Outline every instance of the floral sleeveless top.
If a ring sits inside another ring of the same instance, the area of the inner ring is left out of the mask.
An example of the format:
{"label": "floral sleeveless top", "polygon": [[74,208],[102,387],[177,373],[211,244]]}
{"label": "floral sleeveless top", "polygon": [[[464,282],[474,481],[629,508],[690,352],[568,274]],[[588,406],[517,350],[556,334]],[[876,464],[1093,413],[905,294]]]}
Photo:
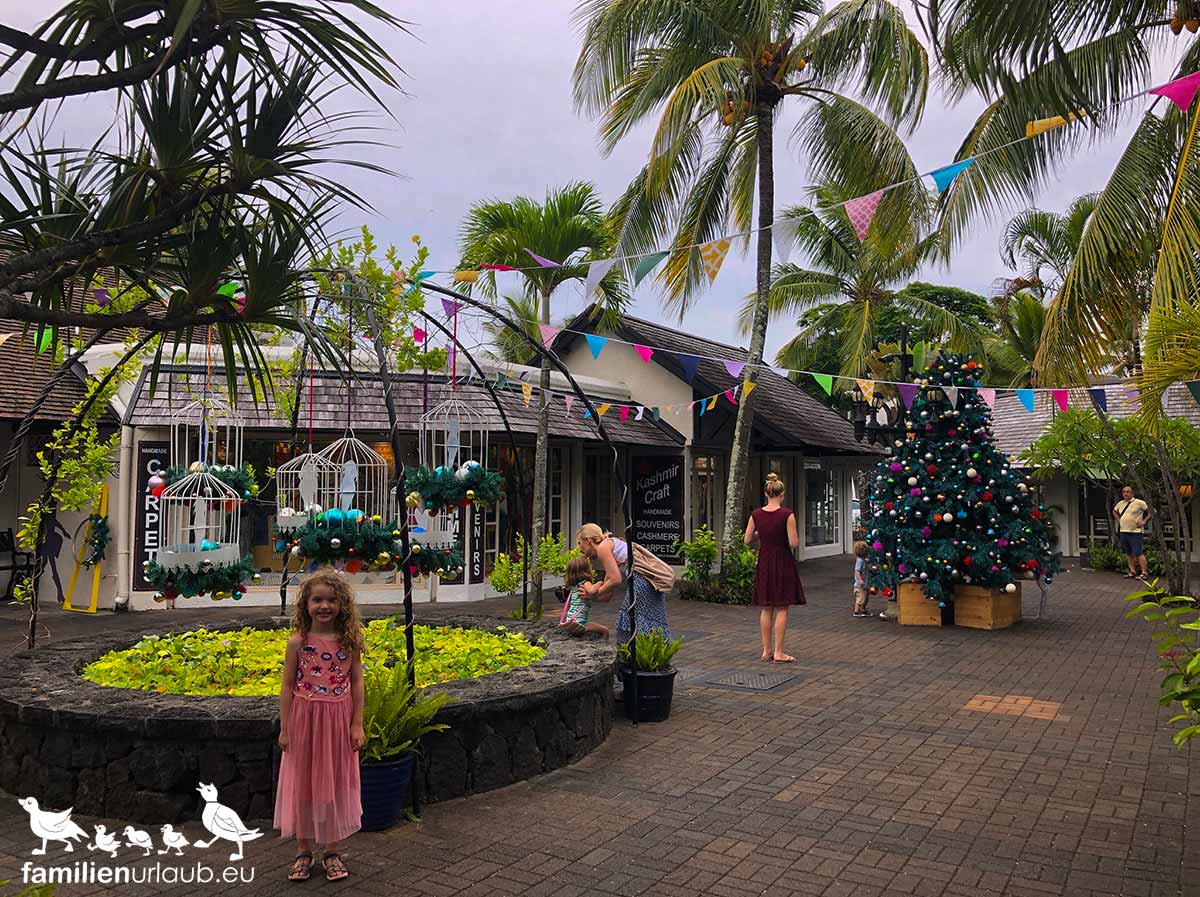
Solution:
{"label": "floral sleeveless top", "polygon": [[351,654],[339,645],[336,639],[328,639],[310,634],[307,641],[300,647],[294,694],[308,700],[335,701],[349,698],[351,694],[350,676]]}

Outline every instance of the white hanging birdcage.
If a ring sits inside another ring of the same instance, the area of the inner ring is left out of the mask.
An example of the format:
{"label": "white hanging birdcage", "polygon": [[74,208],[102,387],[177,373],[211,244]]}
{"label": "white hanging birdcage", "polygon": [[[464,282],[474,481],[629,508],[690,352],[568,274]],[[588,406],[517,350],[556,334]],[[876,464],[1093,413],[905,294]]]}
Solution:
{"label": "white hanging birdcage", "polygon": [[481,465],[487,465],[488,434],[486,419],[476,408],[456,398],[451,398],[437,405],[421,416],[420,424],[420,458],[422,465],[432,468],[443,467],[458,471],[467,461],[474,461]]}
{"label": "white hanging birdcage", "polygon": [[336,441],[321,451],[319,455],[334,466],[336,481],[330,504],[325,508],[323,520],[332,527],[343,522],[349,523],[390,522],[390,501],[388,464],[383,457],[351,434]]}
{"label": "white hanging birdcage", "polygon": [[170,454],[172,466],[181,468],[190,473],[195,463],[212,467],[221,464],[235,468],[241,467],[243,456],[243,438],[244,426],[241,416],[220,398],[207,394],[172,412]]}
{"label": "white hanging birdcage", "polygon": [[165,488],[159,498],[161,542],[157,555],[157,564],[168,571],[189,568],[196,570],[212,567],[237,565],[241,560],[240,543],[241,497],[229,486],[203,468],[202,462],[192,462],[198,469]]}
{"label": "white hanging birdcage", "polygon": [[284,463],[276,471],[277,508],[276,526],[281,529],[297,528],[304,525],[327,509],[339,506],[339,491],[342,469],[330,459],[319,453],[306,452]]}

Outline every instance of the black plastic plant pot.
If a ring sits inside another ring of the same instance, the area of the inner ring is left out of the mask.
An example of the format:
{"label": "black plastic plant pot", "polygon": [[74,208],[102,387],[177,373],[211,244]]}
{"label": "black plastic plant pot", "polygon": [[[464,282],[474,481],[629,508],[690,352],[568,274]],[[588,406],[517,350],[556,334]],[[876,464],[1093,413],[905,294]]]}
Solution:
{"label": "black plastic plant pot", "polygon": [[621,667],[620,674],[625,694],[624,707],[626,717],[637,722],[654,722],[665,721],[670,716],[676,670],[672,669],[656,672],[638,670],[636,674],[636,703],[630,699],[634,692],[633,674],[629,667]]}
{"label": "black plastic plant pot", "polygon": [[408,752],[394,760],[381,762],[363,762],[360,767],[360,781],[362,810],[361,825],[363,831],[382,831],[393,827],[399,820],[404,810],[411,802],[412,788],[416,759],[416,753]]}

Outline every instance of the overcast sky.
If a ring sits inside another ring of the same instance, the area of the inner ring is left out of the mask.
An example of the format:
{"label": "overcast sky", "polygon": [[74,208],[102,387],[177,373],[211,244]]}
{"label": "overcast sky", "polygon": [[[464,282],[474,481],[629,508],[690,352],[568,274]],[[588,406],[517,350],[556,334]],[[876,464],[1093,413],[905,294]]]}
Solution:
{"label": "overcast sky", "polygon": [[[541,198],[546,190],[578,178],[594,182],[607,203],[616,198],[647,158],[650,133],[634,133],[607,159],[597,149],[595,123],[574,112],[570,81],[580,36],[571,21],[574,0],[466,0],[410,0],[401,4],[384,0],[382,4],[411,23],[410,34],[375,31],[404,69],[407,95],[387,98],[395,120],[379,119],[380,131],[362,136],[383,142],[385,147],[356,151],[403,177],[395,179],[354,171],[341,175],[373,203],[378,212],[367,221],[382,240],[406,247],[410,236],[419,232],[431,250],[431,268],[451,267],[456,259],[458,229],[464,213],[474,201],[525,194]],[[683,324],[687,329],[717,339],[735,342],[736,308],[755,282],[752,260],[731,253],[713,287],[698,300]],[[936,91],[930,97],[922,126],[906,141],[920,171],[948,163],[983,104],[972,98],[950,108]],[[926,271],[921,279],[952,284],[987,294],[994,279],[1007,274],[997,253],[1000,221],[980,222],[974,235],[961,246],[950,268]],[[1101,187],[1123,144],[1118,140],[1084,151],[1037,200],[1040,207],[1061,210],[1079,193]],[[804,201],[808,180],[803,157],[786,139],[796,115],[785,112],[776,140],[776,204],[780,207]],[[70,136],[104,126],[108,117],[103,104],[74,102],[60,118],[60,127]],[[45,16],[44,4],[0,0],[4,23],[28,28]],[[655,286],[647,279],[636,295],[635,314],[668,321]],[[582,307],[582,288],[564,287],[553,311],[556,318],[567,316]],[[774,322],[767,345],[771,353],[790,336],[791,321]],[[347,228],[362,223],[358,213],[346,217]]]}

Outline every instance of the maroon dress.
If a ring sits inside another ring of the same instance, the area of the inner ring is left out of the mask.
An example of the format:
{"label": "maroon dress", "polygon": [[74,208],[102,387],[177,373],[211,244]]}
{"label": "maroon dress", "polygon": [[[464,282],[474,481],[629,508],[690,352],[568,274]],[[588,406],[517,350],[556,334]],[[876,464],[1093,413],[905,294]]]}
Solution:
{"label": "maroon dress", "polygon": [[800,605],[807,603],[788,539],[787,523],[794,513],[784,506],[772,511],[765,508],[757,508],[751,513],[759,539],[759,547],[754,592],[753,605],[766,607]]}

